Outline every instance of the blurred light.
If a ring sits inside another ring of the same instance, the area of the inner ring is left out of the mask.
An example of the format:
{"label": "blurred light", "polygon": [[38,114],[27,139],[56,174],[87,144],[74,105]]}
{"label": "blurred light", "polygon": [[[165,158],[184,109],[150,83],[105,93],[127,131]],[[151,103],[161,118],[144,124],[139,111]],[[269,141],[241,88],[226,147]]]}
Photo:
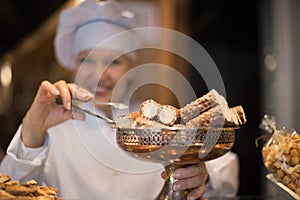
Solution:
{"label": "blurred light", "polygon": [[12,70],[11,66],[9,62],[4,62],[2,65],[0,73],[0,79],[1,83],[4,87],[8,87],[11,84],[12,80]]}
{"label": "blurred light", "polygon": [[127,10],[123,10],[121,14],[122,16],[130,19],[134,17],[134,13],[131,12]]}
{"label": "blurred light", "polygon": [[77,5],[83,2],[85,0],[75,0],[75,5]]}
{"label": "blurred light", "polygon": [[276,69],[277,65],[277,64],[276,60],[274,56],[269,54],[270,55],[266,55],[264,61],[265,66],[268,70],[272,72]]}

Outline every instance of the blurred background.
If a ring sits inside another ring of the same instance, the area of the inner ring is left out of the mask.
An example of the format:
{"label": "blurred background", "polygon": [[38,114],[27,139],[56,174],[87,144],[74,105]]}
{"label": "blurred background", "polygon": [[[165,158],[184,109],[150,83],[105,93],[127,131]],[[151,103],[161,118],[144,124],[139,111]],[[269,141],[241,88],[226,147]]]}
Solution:
{"label": "blurred background", "polygon": [[[229,0],[225,1],[217,0],[119,0],[138,15],[139,23],[145,26],[156,26],[168,28],[179,31],[188,35],[204,47],[215,62],[222,76],[225,86],[227,100],[231,106],[242,105],[245,110],[248,122],[237,132],[235,145],[233,151],[239,155],[240,161],[240,184],[239,195],[248,195],[275,194],[276,192],[265,178],[267,173],[263,165],[261,154],[262,142],[259,147],[255,147],[255,139],[262,134],[258,126],[264,114],[275,115],[278,127],[284,126],[300,130],[299,120],[300,106],[298,102],[300,91],[297,82],[300,69],[300,56],[297,55],[300,50],[300,28],[298,20],[300,16],[300,0],[257,0],[247,1]],[[15,0],[0,0],[0,150],[0,161],[10,141],[22,120],[33,99],[40,82],[45,79],[52,81],[69,78],[69,72],[58,65],[54,57],[53,46],[53,40],[59,12],[65,8],[76,4],[80,1],[70,0],[46,0],[42,1],[32,0],[23,1]],[[173,67],[189,79],[196,93],[200,97],[206,92],[202,78],[186,61],[165,53],[144,58],[144,63],[151,62],[158,57],[163,63]],[[167,102],[168,92],[162,89],[154,91],[161,102]]]}

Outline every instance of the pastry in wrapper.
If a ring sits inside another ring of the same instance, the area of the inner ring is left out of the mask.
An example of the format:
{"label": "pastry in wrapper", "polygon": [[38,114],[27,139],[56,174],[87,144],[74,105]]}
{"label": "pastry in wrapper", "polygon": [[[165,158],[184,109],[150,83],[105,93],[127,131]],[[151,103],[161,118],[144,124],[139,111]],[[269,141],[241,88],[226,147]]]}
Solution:
{"label": "pastry in wrapper", "polygon": [[265,115],[260,126],[263,129],[268,132],[270,137],[262,149],[262,153],[265,166],[269,172],[273,174],[277,181],[281,182],[283,184],[299,196],[299,200],[300,198],[300,142],[300,136],[295,130],[291,129],[281,128],[283,129],[276,129],[275,118],[272,116]]}
{"label": "pastry in wrapper", "polygon": [[7,175],[5,177],[4,175],[0,173],[0,200],[62,200],[64,199],[57,196],[58,190],[55,188],[44,186],[38,186],[36,181],[34,180],[29,181],[22,184],[15,180],[11,180],[11,177]]}

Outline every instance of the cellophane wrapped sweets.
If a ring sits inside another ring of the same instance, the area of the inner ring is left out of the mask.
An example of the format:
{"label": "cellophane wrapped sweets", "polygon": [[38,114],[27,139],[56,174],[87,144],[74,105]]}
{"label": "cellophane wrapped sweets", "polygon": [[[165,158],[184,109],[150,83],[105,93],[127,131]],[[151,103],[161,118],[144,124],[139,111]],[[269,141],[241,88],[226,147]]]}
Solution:
{"label": "cellophane wrapped sweets", "polygon": [[271,172],[278,181],[282,183],[298,195],[300,195],[300,135],[293,129],[289,129],[285,128],[277,129],[274,116],[265,115],[259,127],[270,134],[270,138],[263,147],[262,152],[265,167]]}

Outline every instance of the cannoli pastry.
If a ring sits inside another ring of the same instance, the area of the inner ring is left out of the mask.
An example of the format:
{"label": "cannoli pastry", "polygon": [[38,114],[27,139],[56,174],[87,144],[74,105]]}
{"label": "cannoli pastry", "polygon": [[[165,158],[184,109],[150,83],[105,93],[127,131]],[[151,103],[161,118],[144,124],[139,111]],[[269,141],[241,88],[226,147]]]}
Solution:
{"label": "cannoli pastry", "polygon": [[232,108],[235,112],[236,113],[237,113],[239,119],[240,125],[241,125],[245,124],[247,120],[246,117],[244,110],[242,106],[236,106]]}
{"label": "cannoli pastry", "polygon": [[134,123],[137,117],[140,117],[140,112],[131,112],[131,113],[119,116],[116,120],[116,126],[118,127],[122,127],[126,128],[133,127],[134,125]]}
{"label": "cannoli pastry", "polygon": [[119,117],[116,121],[117,127],[128,128],[162,128],[177,127],[198,128],[221,127],[238,127],[246,122],[246,117],[243,109],[240,105],[229,109],[226,99],[215,90],[211,90],[210,92],[180,109],[178,109],[170,105],[163,105],[157,102],[152,99],[146,100],[141,103],[139,112],[133,112]]}
{"label": "cannoli pastry", "polygon": [[116,126],[122,128],[149,128],[160,127],[164,127],[164,125],[160,123],[153,120],[150,120],[146,118],[141,116],[139,112],[133,112],[128,114],[119,116],[116,121]]}
{"label": "cannoli pastry", "polygon": [[133,128],[166,128],[167,126],[156,121],[152,120],[150,120],[141,116],[139,117],[138,117],[134,120],[134,124],[130,127]]}
{"label": "cannoli pastry", "polygon": [[238,114],[234,108],[230,108],[226,107],[225,114],[224,128],[225,127],[237,127],[243,124]]}
{"label": "cannoli pastry", "polygon": [[194,118],[186,123],[186,126],[190,128],[200,128],[219,127],[238,127],[240,124],[239,119],[237,115],[233,109],[219,105],[219,106],[214,107]]}
{"label": "cannoli pastry", "polygon": [[161,105],[157,117],[159,122],[160,122],[166,125],[170,125],[170,126],[180,121],[180,111],[176,108],[170,105]]}
{"label": "cannoli pastry", "polygon": [[173,124],[172,127],[177,128],[184,128],[187,127],[183,124]]}
{"label": "cannoli pastry", "polygon": [[141,116],[142,116],[149,119],[153,119],[158,116],[159,110],[161,105],[159,103],[152,99],[148,99],[148,100],[143,101],[140,106],[140,112]]}
{"label": "cannoli pastry", "polygon": [[217,127],[215,126],[219,127],[224,125],[225,117],[225,107],[221,106],[217,106],[213,108],[212,108],[207,111],[202,113],[194,118],[190,120],[186,123],[186,126],[190,128],[207,128],[212,126]]}
{"label": "cannoli pastry", "polygon": [[166,127],[165,125],[153,120],[151,120],[140,115],[140,112],[131,112],[131,113],[124,115],[119,116],[116,120],[116,126],[120,128],[161,128]]}
{"label": "cannoli pastry", "polygon": [[224,97],[217,92],[217,91],[213,89],[209,92],[196,100],[188,104],[182,108],[180,110],[181,116],[181,120],[185,123],[189,121],[204,112],[218,105],[227,106],[227,103]]}

